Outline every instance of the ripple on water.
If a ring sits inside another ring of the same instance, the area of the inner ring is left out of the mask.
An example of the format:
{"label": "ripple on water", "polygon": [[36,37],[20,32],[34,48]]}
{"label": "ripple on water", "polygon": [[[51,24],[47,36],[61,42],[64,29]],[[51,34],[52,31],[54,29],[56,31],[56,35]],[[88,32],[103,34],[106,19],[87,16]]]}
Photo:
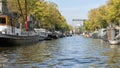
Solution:
{"label": "ripple on water", "polygon": [[[57,63],[62,63],[57,66],[61,66],[65,67],[63,66],[67,67],[71,67],[69,68],[76,66],[81,66],[79,67],[83,66],[87,65],[87,66],[92,65],[96,65],[94,64],[99,65],[103,66],[105,64],[106,63],[100,60],[102,59],[95,57],[91,57],[87,58],[63,58],[57,59]],[[86,68],[88,67],[84,67]]]}
{"label": "ripple on water", "polygon": [[[108,46],[102,46],[100,42],[100,40],[86,38],[79,36],[75,36],[71,37],[68,37],[56,40],[45,41],[41,42],[40,43],[36,45],[26,46],[22,46],[6,48],[0,48],[0,60],[5,60],[5,62],[10,62],[11,64],[6,65],[5,63],[4,68],[112,68],[112,66],[118,68],[119,65],[114,65],[117,64],[115,63],[120,64],[119,63],[120,52],[118,47],[116,48],[111,48]],[[113,62],[114,61],[116,61],[116,63]],[[18,62],[20,63],[15,63]],[[104,53],[106,54],[103,54]],[[16,64],[13,64],[14,63]]]}

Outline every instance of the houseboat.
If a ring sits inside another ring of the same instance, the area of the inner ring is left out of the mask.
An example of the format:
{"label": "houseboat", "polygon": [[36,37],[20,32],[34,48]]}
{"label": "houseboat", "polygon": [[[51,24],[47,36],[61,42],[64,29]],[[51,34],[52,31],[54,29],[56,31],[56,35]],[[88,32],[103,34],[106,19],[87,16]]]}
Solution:
{"label": "houseboat", "polygon": [[11,22],[9,18],[9,16],[5,15],[0,15],[0,43],[3,44],[19,44],[30,43],[37,42],[39,38],[38,33],[33,30],[27,30],[29,31],[24,30],[26,31],[22,31],[20,27],[16,24],[19,24],[15,22]]}
{"label": "houseboat", "polygon": [[[38,33],[34,31],[34,21],[32,15],[29,14],[28,16],[27,5],[27,1],[25,0],[25,15],[21,17],[25,18],[24,19],[23,22],[20,22],[19,20],[19,16],[17,12],[9,12],[9,10],[7,8],[7,0],[1,0],[0,5],[0,42],[1,46],[3,44],[7,45],[5,44],[24,44],[33,43],[39,41],[39,37]],[[19,9],[21,9],[20,3],[19,0],[16,1],[18,1]],[[19,14],[22,15],[23,15],[23,13]],[[21,11],[22,13],[22,10]]]}
{"label": "houseboat", "polygon": [[35,28],[35,30],[39,35],[39,41],[45,40],[48,36],[48,31],[46,29],[40,28]]}

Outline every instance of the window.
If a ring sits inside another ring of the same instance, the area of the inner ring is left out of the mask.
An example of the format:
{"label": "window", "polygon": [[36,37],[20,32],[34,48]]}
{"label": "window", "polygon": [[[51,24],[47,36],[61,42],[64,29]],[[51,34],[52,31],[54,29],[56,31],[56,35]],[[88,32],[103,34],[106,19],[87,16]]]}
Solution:
{"label": "window", "polygon": [[0,19],[0,24],[6,24],[6,18],[2,17]]}

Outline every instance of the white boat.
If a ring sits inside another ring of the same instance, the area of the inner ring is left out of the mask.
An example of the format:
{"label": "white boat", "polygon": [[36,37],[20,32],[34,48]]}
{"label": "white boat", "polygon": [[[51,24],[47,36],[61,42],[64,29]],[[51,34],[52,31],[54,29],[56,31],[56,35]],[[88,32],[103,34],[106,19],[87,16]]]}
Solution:
{"label": "white boat", "polygon": [[38,28],[33,29],[39,34],[39,41],[41,41],[47,38],[48,36],[47,30],[42,28],[38,29]]}
{"label": "white boat", "polygon": [[109,43],[112,45],[118,45],[120,42],[120,40],[109,40]]}

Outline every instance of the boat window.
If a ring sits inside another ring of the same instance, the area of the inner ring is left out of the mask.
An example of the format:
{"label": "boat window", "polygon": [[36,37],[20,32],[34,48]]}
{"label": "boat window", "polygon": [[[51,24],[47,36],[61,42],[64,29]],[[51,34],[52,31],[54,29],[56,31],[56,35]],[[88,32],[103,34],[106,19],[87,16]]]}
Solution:
{"label": "boat window", "polygon": [[6,24],[6,18],[2,18],[4,17],[0,18],[0,24]]}

